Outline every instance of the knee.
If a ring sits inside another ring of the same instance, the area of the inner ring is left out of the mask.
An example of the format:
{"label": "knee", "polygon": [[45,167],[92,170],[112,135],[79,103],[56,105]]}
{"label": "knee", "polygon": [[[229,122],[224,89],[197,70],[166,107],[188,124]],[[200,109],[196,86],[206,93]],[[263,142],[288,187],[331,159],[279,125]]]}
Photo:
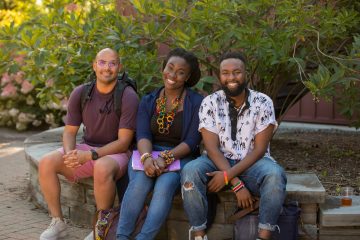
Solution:
{"label": "knee", "polygon": [[285,188],[286,186],[287,178],[286,180],[286,175],[283,169],[279,166],[279,167],[272,168],[271,171],[269,171],[265,177],[265,182],[266,184],[275,188]]}
{"label": "knee", "polygon": [[56,159],[55,159],[48,155],[47,155],[43,157],[42,157],[39,162],[38,168],[39,172],[39,176],[40,178],[42,174],[52,172],[53,169],[54,171],[56,164]]}
{"label": "knee", "polygon": [[115,170],[113,164],[111,164],[105,161],[97,161],[94,166],[94,180],[97,181],[105,181],[110,179],[115,180]]}
{"label": "knee", "polygon": [[181,181],[183,184],[184,185],[189,185],[189,182],[191,182],[195,181],[195,179],[199,178],[201,174],[199,170],[200,169],[196,167],[195,164],[192,164],[190,163],[186,165],[185,166],[181,172]]}

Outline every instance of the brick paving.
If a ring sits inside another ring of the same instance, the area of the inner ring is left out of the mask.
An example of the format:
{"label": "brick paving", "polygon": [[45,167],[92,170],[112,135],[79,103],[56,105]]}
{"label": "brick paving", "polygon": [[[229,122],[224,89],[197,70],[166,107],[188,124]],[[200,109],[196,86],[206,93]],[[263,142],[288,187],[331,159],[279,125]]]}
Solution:
{"label": "brick paving", "polygon": [[[11,240],[28,239],[26,240],[38,239],[42,231],[46,229],[51,220],[46,210],[37,207],[30,201],[30,197],[28,192],[29,172],[29,167],[24,154],[23,141],[29,136],[37,132],[30,132],[20,133],[8,129],[0,128],[0,240]],[[83,239],[90,231],[90,229],[69,223],[68,236],[66,239],[72,240]]]}

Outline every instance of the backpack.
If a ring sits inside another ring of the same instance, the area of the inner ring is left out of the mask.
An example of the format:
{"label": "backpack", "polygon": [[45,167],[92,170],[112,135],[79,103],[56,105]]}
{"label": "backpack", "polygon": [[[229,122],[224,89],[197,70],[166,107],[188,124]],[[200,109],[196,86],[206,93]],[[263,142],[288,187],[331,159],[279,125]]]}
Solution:
{"label": "backpack", "polygon": [[[94,239],[97,240],[112,240],[116,239],[116,233],[119,220],[120,212],[120,206],[114,208],[103,210],[97,210],[97,211],[94,217],[93,227]],[[134,230],[131,235],[131,238],[135,238],[136,235],[140,232],[146,218],[148,209],[147,205],[145,205],[139,215],[136,222]]]}
{"label": "backpack", "polygon": [[[120,118],[121,112],[122,100],[122,96],[125,89],[128,86],[132,87],[137,94],[137,84],[132,78],[131,79],[125,71],[123,74],[119,74],[118,77],[114,92],[114,110],[117,116]],[[80,108],[81,106],[81,112],[83,112],[86,102],[91,99],[91,95],[94,88],[96,84],[96,77],[94,73],[92,73],[88,78],[88,82],[84,84],[84,87],[81,93],[80,104],[81,102]]]}
{"label": "backpack", "polygon": [[[298,239],[298,224],[301,211],[299,207],[297,202],[291,202],[283,205],[282,212],[279,217],[277,223],[279,229],[276,229],[272,234],[271,239],[282,240],[294,240]],[[258,227],[259,220],[257,215],[249,214],[236,220],[234,227],[234,240],[251,240],[256,239]]]}

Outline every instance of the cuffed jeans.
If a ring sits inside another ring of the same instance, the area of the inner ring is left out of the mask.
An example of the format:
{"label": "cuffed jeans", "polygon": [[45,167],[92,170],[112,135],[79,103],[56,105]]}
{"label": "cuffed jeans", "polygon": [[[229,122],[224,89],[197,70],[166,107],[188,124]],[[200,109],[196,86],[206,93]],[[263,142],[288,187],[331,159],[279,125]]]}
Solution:
{"label": "cuffed jeans", "polygon": [[[253,196],[260,196],[259,217],[259,228],[267,230],[274,231],[277,226],[276,224],[286,195],[286,176],[284,171],[271,157],[264,157],[256,162],[249,168],[239,176]],[[202,155],[185,166],[181,173],[181,188],[184,205],[184,208],[188,216],[192,231],[198,231],[206,229],[206,221],[208,205],[206,196],[207,188],[207,184],[210,179],[206,174],[218,170],[212,161],[206,155]],[[237,163],[233,160],[229,160],[231,166]]]}
{"label": "cuffed jeans", "polygon": [[[155,178],[148,177],[143,171],[134,171],[130,160],[128,169],[129,179],[129,184],[126,191],[121,205],[120,216],[117,231],[117,240],[121,240],[130,239],[131,234],[134,230],[137,219],[141,212],[149,192],[153,190],[152,198],[150,203],[145,221],[140,232],[136,237],[137,240],[149,240],[155,238],[166,218],[171,208],[173,198],[180,185],[180,171],[166,172]],[[181,165],[183,166],[191,159],[181,159]],[[160,151],[166,149],[165,147],[156,147],[156,150]]]}

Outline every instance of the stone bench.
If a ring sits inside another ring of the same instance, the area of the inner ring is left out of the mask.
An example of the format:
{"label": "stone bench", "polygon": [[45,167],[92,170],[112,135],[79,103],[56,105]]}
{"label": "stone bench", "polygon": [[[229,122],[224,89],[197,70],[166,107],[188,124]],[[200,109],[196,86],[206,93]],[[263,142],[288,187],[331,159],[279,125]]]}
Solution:
{"label": "stone bench", "polygon": [[340,197],[336,196],[328,196],[324,203],[320,204],[319,235],[319,239],[334,240],[340,239],[343,240],[356,240],[360,239],[360,196],[352,196],[352,206],[341,206]]}
{"label": "stone bench", "polygon": [[[315,174],[295,174],[287,173],[288,182],[286,187],[287,193],[287,200],[294,200],[298,201],[302,209],[301,218],[303,223],[312,225],[316,227],[318,221],[317,216],[318,204],[325,202],[325,190]],[[70,184],[65,178],[61,176],[60,181],[62,189],[61,195],[62,209],[65,217],[69,218],[74,223],[80,225],[90,225],[92,221],[92,216],[96,209],[95,205],[92,180],[90,179],[84,179],[75,184]],[[38,162],[44,154],[60,147],[63,128],[57,128],[34,135],[25,140],[25,154],[30,167],[30,188],[31,196],[35,204],[47,209],[46,203],[40,191],[38,179]],[[216,217],[213,225],[209,232],[210,239],[231,239],[233,232],[232,224],[226,220],[233,212],[236,206],[236,200],[232,191],[225,191],[218,194],[220,201],[217,207]],[[167,220],[157,238],[158,239],[183,239],[187,234],[189,227],[186,215],[183,209],[181,196],[179,194],[175,196],[172,209]],[[81,140],[80,135],[77,140]]]}

